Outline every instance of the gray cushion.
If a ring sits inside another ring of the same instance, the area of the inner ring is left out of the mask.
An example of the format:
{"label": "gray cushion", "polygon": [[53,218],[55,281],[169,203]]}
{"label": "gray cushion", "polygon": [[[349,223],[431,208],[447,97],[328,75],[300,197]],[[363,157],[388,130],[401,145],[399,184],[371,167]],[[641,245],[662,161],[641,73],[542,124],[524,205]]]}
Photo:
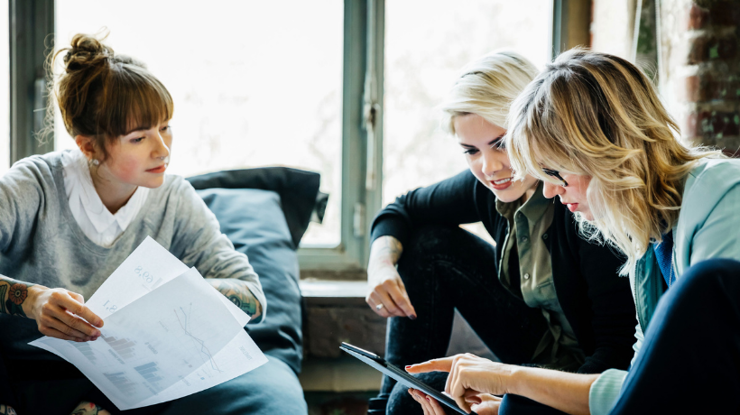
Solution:
{"label": "gray cushion", "polygon": [[282,203],[283,213],[289,229],[293,243],[297,247],[310,222],[313,213],[315,212],[319,218],[323,218],[323,214],[326,207],[326,198],[319,192],[320,174],[313,172],[284,167],[263,167],[265,168],[244,169],[220,171],[187,178],[195,189],[221,188],[232,189],[257,189],[273,191],[279,193]]}
{"label": "gray cushion", "polygon": [[264,352],[285,362],[298,374],[300,370],[302,355],[302,324],[301,296],[298,283],[299,277],[298,261],[294,242],[283,212],[280,195],[273,191],[254,189],[231,189],[216,188],[197,191],[218,219],[222,232],[231,240],[238,251],[245,253],[260,278],[267,301],[267,312],[265,321],[259,324],[247,324],[247,331]]}

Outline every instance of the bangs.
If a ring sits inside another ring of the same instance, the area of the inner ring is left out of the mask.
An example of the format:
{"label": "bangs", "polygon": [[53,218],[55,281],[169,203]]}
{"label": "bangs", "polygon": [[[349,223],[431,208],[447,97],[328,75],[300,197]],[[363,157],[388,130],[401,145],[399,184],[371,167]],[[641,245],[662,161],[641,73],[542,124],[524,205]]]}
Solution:
{"label": "bangs", "polygon": [[174,107],[171,95],[161,82],[144,69],[134,65],[126,64],[115,64],[111,69],[109,82],[105,82],[106,87],[102,92],[101,107],[98,112],[101,116],[99,127],[108,139],[113,139],[136,130],[149,129],[172,118]]}
{"label": "bangs", "polygon": [[583,168],[578,161],[576,149],[569,145],[568,134],[573,134],[573,128],[566,121],[568,117],[559,116],[564,111],[568,112],[569,108],[555,108],[551,96],[551,88],[546,79],[541,78],[528,86],[524,93],[517,98],[513,104],[509,124],[512,127],[507,135],[508,139],[506,144],[516,179],[522,179],[528,174],[537,179],[557,185],[561,183],[558,179],[548,175],[543,171],[543,167],[554,170],[577,174],[586,174]]}

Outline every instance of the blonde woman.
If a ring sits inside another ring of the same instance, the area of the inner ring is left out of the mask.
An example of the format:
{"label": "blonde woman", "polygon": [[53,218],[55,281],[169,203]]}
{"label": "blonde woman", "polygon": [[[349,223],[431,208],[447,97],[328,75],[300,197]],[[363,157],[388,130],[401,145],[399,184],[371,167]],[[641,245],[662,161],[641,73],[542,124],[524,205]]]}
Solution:
{"label": "blonde woman", "polygon": [[740,161],[723,159],[720,154],[697,147],[684,147],[674,137],[679,129],[662,106],[648,78],[633,65],[619,57],[577,50],[561,55],[525,91],[513,106],[510,133],[506,139],[513,167],[523,179],[526,172],[545,181],[544,196],[558,199],[576,213],[584,233],[626,252],[627,260],[622,270],[632,283],[638,318],[634,359],[629,371],[609,370],[600,375],[565,374],[539,369],[519,368],[464,356],[424,363],[409,371],[451,370],[447,389],[463,408],[468,406],[464,397],[481,393],[517,393],[570,413],[615,414],[696,413],[736,413],[740,410],[738,357],[740,353],[740,261],[740,214]]}
{"label": "blonde woman", "polygon": [[[636,321],[627,280],[616,276],[622,260],[607,248],[580,239],[574,217],[562,203],[547,201],[542,195],[542,183],[533,177],[512,181],[514,173],[501,140],[507,129],[506,117],[511,103],[538,72],[528,60],[514,52],[495,52],[467,64],[442,106],[444,127],[456,137],[470,169],[434,185],[409,192],[381,211],[372,224],[372,247],[368,270],[370,286],[366,301],[377,314],[389,319],[385,358],[399,366],[445,355],[450,338],[454,309],[458,309],[489,348],[504,362],[539,366],[582,373],[599,373],[609,368],[627,368],[631,354],[632,335]],[[371,401],[371,414],[420,414],[429,401],[416,390],[409,395],[406,389],[385,378],[379,399]],[[555,411],[526,399],[510,396],[501,399],[488,395],[473,408],[481,415],[501,412],[522,413],[528,408],[539,413]],[[495,247],[460,228],[460,224],[482,221],[496,243]],[[444,389],[446,374],[433,374],[422,377],[427,383]]]}

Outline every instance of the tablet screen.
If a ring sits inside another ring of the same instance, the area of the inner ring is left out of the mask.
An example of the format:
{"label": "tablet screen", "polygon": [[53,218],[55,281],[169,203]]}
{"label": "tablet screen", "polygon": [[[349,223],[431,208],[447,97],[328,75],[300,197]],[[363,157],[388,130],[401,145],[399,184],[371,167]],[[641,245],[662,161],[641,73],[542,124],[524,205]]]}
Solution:
{"label": "tablet screen", "polygon": [[[419,380],[401,369],[385,361],[382,357],[347,343],[342,343],[340,349],[344,351],[406,386],[415,389],[419,390],[431,396],[439,402],[453,409],[458,413],[467,415],[469,414],[459,408],[457,404],[454,400],[429,386]],[[475,415],[475,412],[469,413]]]}

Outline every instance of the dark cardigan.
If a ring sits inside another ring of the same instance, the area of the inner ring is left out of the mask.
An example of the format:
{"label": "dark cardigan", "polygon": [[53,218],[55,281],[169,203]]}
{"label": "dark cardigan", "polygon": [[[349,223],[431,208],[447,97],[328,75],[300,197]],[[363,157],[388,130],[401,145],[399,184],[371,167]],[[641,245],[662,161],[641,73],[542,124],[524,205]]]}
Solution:
{"label": "dark cardigan", "polygon": [[[610,368],[627,369],[633,354],[634,332],[637,321],[628,278],[618,277],[618,269],[626,260],[607,247],[590,243],[580,237],[574,216],[555,198],[554,202],[554,216],[552,224],[542,238],[551,256],[554,285],[560,305],[578,340],[579,345],[587,357],[585,363],[579,368],[578,373],[599,373]],[[505,238],[509,230],[507,220],[497,212],[495,195],[475,178],[469,170],[429,187],[416,189],[398,198],[379,212],[372,224],[371,233],[372,240],[385,235],[393,236],[404,244],[415,230],[424,225],[443,225],[454,226],[481,221],[496,243],[495,256],[496,266],[500,262]]]}

